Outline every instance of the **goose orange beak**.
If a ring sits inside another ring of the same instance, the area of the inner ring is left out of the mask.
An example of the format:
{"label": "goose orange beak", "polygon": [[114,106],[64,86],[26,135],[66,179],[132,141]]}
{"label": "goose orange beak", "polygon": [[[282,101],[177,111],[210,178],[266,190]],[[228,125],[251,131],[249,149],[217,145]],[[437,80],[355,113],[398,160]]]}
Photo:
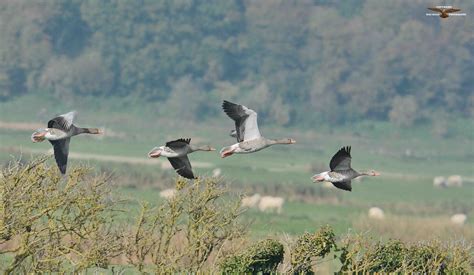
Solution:
{"label": "goose orange beak", "polygon": [[225,151],[221,153],[221,158],[224,158],[232,155],[233,154],[233,150],[228,150],[230,151]]}
{"label": "goose orange beak", "polygon": [[154,149],[148,153],[148,157],[152,158],[156,158],[160,157],[161,153],[161,150],[157,149]]}
{"label": "goose orange beak", "polygon": [[46,131],[42,132],[37,131],[33,133],[31,137],[32,142],[37,143],[37,142],[41,142],[45,140]]}
{"label": "goose orange beak", "polygon": [[320,182],[324,181],[324,177],[319,175],[316,175],[312,177],[312,179],[314,182],[318,181],[316,182]]}

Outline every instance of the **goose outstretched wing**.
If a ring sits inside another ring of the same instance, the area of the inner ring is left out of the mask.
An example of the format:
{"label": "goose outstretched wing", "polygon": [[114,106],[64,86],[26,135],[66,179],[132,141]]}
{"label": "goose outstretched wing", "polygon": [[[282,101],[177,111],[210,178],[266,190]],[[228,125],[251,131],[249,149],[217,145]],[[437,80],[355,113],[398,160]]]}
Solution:
{"label": "goose outstretched wing", "polygon": [[332,182],[333,185],[338,188],[343,190],[350,191],[352,190],[351,183],[350,179],[349,181],[337,182]]}
{"label": "goose outstretched wing", "polygon": [[331,171],[340,171],[347,170],[351,169],[351,156],[350,152],[351,150],[351,146],[347,146],[342,148],[332,157],[332,158],[330,162],[330,167]]}
{"label": "goose outstretched wing", "polygon": [[257,113],[251,109],[250,109],[245,106],[237,104],[224,100],[222,107],[224,111],[230,118],[234,120],[235,124],[235,132],[238,142],[260,138],[261,136],[258,128],[257,119]]}
{"label": "goose outstretched wing", "polygon": [[55,159],[59,169],[62,174],[65,174],[66,172],[68,158],[69,148],[70,138],[63,138],[65,139],[55,140],[49,140],[50,142],[53,146]]}
{"label": "goose outstretched wing", "polygon": [[70,130],[73,125],[73,124],[76,114],[75,110],[70,112],[51,119],[48,123],[48,128],[54,128],[59,129],[66,132]]}
{"label": "goose outstretched wing", "polygon": [[167,142],[165,145],[165,146],[170,148],[173,150],[179,149],[185,147],[189,145],[191,140],[190,138],[186,138],[186,139],[181,138],[179,139]]}
{"label": "goose outstretched wing", "polygon": [[181,156],[183,157],[168,158],[172,166],[178,174],[185,178],[191,179],[195,179],[195,178],[193,174],[191,165],[189,160],[187,156]]}

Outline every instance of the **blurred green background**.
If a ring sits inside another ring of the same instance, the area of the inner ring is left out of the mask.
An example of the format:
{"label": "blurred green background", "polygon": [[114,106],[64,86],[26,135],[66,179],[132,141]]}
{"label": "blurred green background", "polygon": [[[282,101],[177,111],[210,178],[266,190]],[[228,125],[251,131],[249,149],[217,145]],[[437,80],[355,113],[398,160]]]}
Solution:
{"label": "blurred green background", "polygon": [[[190,137],[193,143],[208,144],[219,149],[236,141],[227,135],[234,124],[221,110],[221,101],[225,99],[246,105],[259,113],[260,131],[269,138],[290,137],[298,140],[296,145],[273,147],[251,155],[236,155],[222,160],[217,153],[197,153],[190,156],[197,175],[210,176],[218,167],[223,178],[235,193],[281,196],[286,199],[282,214],[262,213],[252,208],[243,216],[252,223],[250,230],[253,236],[311,231],[330,223],[339,234],[350,230],[369,231],[386,236],[413,240],[433,237],[473,239],[474,157],[474,26],[472,1],[440,2],[461,8],[467,15],[445,18],[425,16],[431,3],[423,1],[326,1],[322,0],[282,1],[196,1],[190,0],[162,1],[48,1],[4,1],[0,3],[0,161],[5,164],[10,160],[46,153],[51,147],[49,143],[31,144],[31,131],[44,126],[51,117],[73,110],[78,110],[77,126],[103,127],[106,134],[102,138],[82,136],[72,139],[69,165],[91,164],[101,171],[114,173],[119,194],[160,203],[159,190],[171,187],[175,174],[163,159],[151,160],[145,156],[150,149],[172,139]],[[383,175],[354,183],[353,192],[325,188],[310,181],[311,174],[327,170],[330,157],[344,145],[352,145],[353,168],[361,170],[373,168]],[[455,188],[435,188],[432,183],[434,176],[462,175],[464,186]],[[367,219],[367,210],[373,206],[381,207],[386,213],[385,225]],[[457,227],[450,224],[449,217],[457,213],[468,214],[467,226]]]}

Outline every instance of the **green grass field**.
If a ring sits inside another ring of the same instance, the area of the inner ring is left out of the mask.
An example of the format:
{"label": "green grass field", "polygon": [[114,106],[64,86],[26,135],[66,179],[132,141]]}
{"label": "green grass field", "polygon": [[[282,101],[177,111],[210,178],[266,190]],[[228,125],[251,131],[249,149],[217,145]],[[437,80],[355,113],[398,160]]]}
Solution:
{"label": "green grass field", "polygon": [[[470,233],[463,237],[470,238],[474,229],[474,127],[472,121],[453,121],[449,128],[453,134],[444,139],[433,137],[429,125],[408,129],[399,129],[382,122],[367,122],[335,128],[319,125],[304,129],[288,128],[284,129],[261,124],[261,131],[268,137],[291,137],[297,139],[297,144],[289,146],[276,146],[254,154],[233,156],[222,160],[216,152],[191,154],[190,159],[195,165],[195,175],[211,175],[213,168],[221,168],[224,181],[237,193],[251,193],[257,191],[263,195],[283,196],[287,199],[282,214],[264,213],[251,209],[244,214],[245,222],[251,222],[250,232],[251,236],[261,236],[287,234],[293,235],[315,230],[325,224],[331,224],[337,233],[344,233],[353,228],[372,206],[381,207],[389,215],[401,218],[433,218],[448,222],[452,214],[462,212],[468,215],[467,227]],[[227,135],[233,124],[223,113],[207,124],[170,120],[152,106],[125,106],[112,102],[106,106],[93,105],[86,100],[75,108],[79,113],[76,125],[81,126],[98,126],[122,135],[106,136],[102,139],[84,136],[74,138],[70,147],[71,153],[113,157],[113,161],[88,159],[86,155],[83,159],[70,158],[69,166],[85,164],[113,171],[118,182],[128,181],[115,192],[122,196],[156,203],[160,203],[159,190],[171,186],[172,171],[164,170],[146,157],[147,152],[155,146],[175,138],[191,137],[195,143],[211,145],[218,149],[235,141]],[[353,192],[323,189],[319,184],[311,183],[312,167],[325,170],[331,157],[343,145],[352,145],[353,166],[356,170],[373,169],[381,172],[382,176],[353,183]],[[0,122],[46,123],[49,116],[69,111],[55,107],[55,103],[42,98],[27,96],[8,103],[0,103]],[[3,126],[0,130],[0,161],[5,162],[22,156],[26,159],[40,151],[46,152],[51,147],[49,143],[34,144],[29,140],[33,129],[15,129]],[[433,176],[447,176],[461,174],[466,181],[462,188],[435,189],[432,185]],[[314,190],[302,199],[298,195],[299,190]],[[38,106],[46,108],[45,115],[38,115]]]}

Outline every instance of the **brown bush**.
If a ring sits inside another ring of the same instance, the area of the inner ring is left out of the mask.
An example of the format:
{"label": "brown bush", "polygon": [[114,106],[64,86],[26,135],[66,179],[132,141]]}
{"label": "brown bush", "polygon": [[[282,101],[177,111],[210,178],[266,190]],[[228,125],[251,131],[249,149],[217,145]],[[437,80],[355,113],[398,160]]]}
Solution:
{"label": "brown bush", "polygon": [[[0,271],[7,273],[69,273],[86,272],[90,268],[110,268],[112,261],[121,258],[119,269],[131,268],[144,273],[228,272],[252,271],[274,272],[283,260],[283,245],[276,241],[264,241],[243,250],[241,243],[250,243],[239,220],[241,213],[239,198],[230,196],[227,188],[215,178],[207,178],[188,181],[180,178],[176,182],[177,195],[154,207],[142,202],[140,213],[133,224],[120,225],[115,219],[115,214],[119,207],[111,195],[109,178],[102,175],[94,175],[89,168],[73,167],[67,176],[61,176],[55,166],[51,167],[45,164],[45,157],[26,164],[14,163],[0,172]],[[472,244],[462,242],[444,243],[435,240],[425,243],[404,242],[400,240],[375,241],[366,235],[348,235],[338,242],[330,227],[325,227],[314,234],[305,233],[288,244],[282,272],[310,273],[321,260],[332,252],[342,262],[341,272],[358,273],[389,272],[426,273],[472,273]],[[389,218],[385,221],[361,221],[379,236],[389,229],[397,231],[404,236],[430,232],[437,228],[432,222],[423,229],[421,224]],[[413,226],[422,228],[417,232]],[[441,229],[452,230],[451,226]]]}
{"label": "brown bush", "polygon": [[233,200],[226,196],[228,191],[215,178],[197,179],[189,186],[189,181],[179,178],[176,183],[177,195],[156,207],[152,208],[147,204],[142,205],[141,213],[135,224],[126,231],[130,232],[125,237],[125,252],[129,263],[137,267],[140,272],[168,273],[185,272],[212,271],[216,263],[222,255],[221,251],[225,244],[242,237],[246,231],[237,220],[241,213],[240,202],[237,197]]}
{"label": "brown bush", "polygon": [[102,267],[108,267],[109,259],[120,253],[122,246],[118,236],[111,227],[113,220],[113,207],[107,178],[99,175],[91,175],[90,169],[83,167],[72,168],[67,177],[60,176],[57,167],[48,167],[45,163],[46,158],[41,158],[25,165],[16,163],[3,170],[0,180],[0,254],[8,256],[0,270],[6,273],[73,272],[81,271],[93,266]]}

